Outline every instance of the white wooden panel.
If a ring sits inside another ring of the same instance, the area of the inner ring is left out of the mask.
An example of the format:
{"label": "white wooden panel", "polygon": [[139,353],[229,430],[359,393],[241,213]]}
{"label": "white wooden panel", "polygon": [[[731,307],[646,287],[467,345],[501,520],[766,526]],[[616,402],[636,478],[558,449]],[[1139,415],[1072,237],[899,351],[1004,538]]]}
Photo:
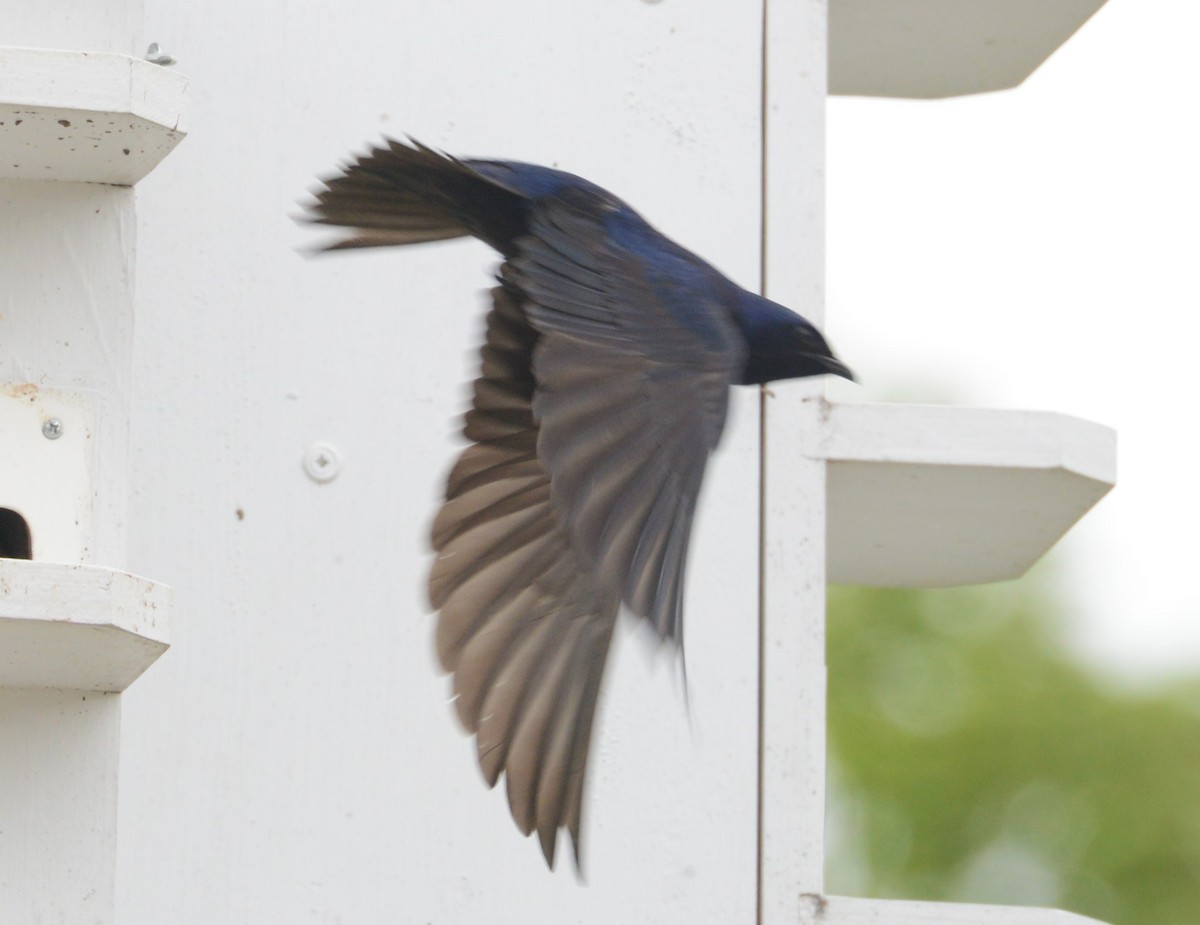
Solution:
{"label": "white wooden panel", "polygon": [[[516,157],[573,169],[628,199],[652,221],[747,285],[755,285],[759,266],[761,10],[722,3],[411,2],[350,1],[336,8],[275,3],[191,5],[151,0],[147,25],[192,81],[193,133],[139,188],[138,330],[131,560],[137,570],[173,584],[177,595],[172,654],[125,694],[119,898],[123,921],[447,922],[749,921],[755,907],[757,490],[757,394],[740,393],[722,451],[711,469],[695,537],[687,602],[689,710],[667,653],[648,655],[643,631],[626,626],[613,660],[596,733],[587,821],[587,887],[579,885],[565,856],[553,876],[510,822],[502,795],[483,788],[469,741],[454,725],[446,680],[435,671],[423,586],[430,560],[425,537],[454,448],[494,259],[483,246],[463,243],[311,260],[295,252],[314,238],[287,220],[315,175],[381,132],[406,133],[456,153]],[[317,441],[336,445],[345,463],[337,478],[319,485],[304,475],[303,453]]]}
{"label": "white wooden panel", "polygon": [[0,915],[6,923],[64,923],[68,925],[111,925],[113,919],[116,840],[117,741],[120,728],[119,702],[117,696],[76,691],[0,689],[0,909]]}
{"label": "white wooden panel", "polygon": [[830,0],[830,91],[834,94],[891,97],[938,98],[1006,89],[1020,84],[1101,7],[1106,0]]}
{"label": "white wooden panel", "polygon": [[0,178],[76,181],[133,185],[157,165],[186,134],[186,78],[172,70],[126,55],[85,51],[69,51],[0,47]]}
{"label": "white wooden panel", "polygon": [[820,425],[816,412],[820,405],[812,384],[800,382],[773,387],[765,402],[763,522],[764,540],[764,578],[762,648],[761,789],[761,922],[768,925],[796,922],[798,897],[821,889],[824,873],[825,760],[825,555],[823,530],[826,496],[825,463],[804,456],[805,432]]}
{"label": "white wooden panel", "polygon": [[[763,401],[762,583],[760,690],[760,924],[779,925],[796,922],[800,895],[822,890],[824,861],[825,753],[825,567],[823,525],[826,497],[824,462],[804,457],[802,446],[818,423],[819,380],[772,384]],[[824,3],[772,2],[766,5],[764,240],[763,286],[766,296],[788,305],[820,325],[824,304],[824,109],[826,93],[826,11]]]}
{"label": "white wooden panel", "polygon": [[[0,257],[0,380],[10,392],[30,386],[72,394],[90,407],[92,494],[84,499],[64,499],[65,505],[92,505],[91,518],[81,518],[80,548],[73,557],[66,543],[45,551],[45,557],[121,566],[124,560],[124,526],[126,517],[128,408],[133,350],[132,266],[134,239],[132,190],[91,184],[0,180],[0,207],[6,230]],[[69,447],[78,435],[75,424],[64,439]],[[34,491],[54,491],[46,484]]]}
{"label": "white wooden panel", "polygon": [[142,0],[106,0],[102,2],[80,3],[76,0],[47,0],[39,3],[6,3],[4,9],[4,27],[3,38],[6,45],[34,48],[61,48],[88,51],[130,54],[140,53],[145,47],[141,38]]}

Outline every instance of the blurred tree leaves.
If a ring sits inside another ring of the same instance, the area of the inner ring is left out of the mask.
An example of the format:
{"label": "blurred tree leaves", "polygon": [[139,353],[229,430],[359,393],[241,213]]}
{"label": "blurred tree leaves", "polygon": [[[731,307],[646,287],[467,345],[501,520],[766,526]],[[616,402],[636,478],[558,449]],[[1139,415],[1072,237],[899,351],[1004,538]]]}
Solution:
{"label": "blurred tree leaves", "polygon": [[1200,920],[1200,680],[1153,691],[1121,689],[1074,661],[1047,613],[1056,609],[1044,594],[1038,601],[1025,584],[937,591],[831,588],[828,639],[830,776],[831,785],[829,891],[849,895],[1054,906],[1120,925],[1196,925]]}

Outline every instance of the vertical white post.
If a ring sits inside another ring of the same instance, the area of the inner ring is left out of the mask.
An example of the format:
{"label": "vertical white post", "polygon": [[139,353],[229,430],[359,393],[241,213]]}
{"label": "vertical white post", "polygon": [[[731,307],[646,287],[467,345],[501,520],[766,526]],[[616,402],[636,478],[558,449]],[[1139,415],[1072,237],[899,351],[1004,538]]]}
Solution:
{"label": "vertical white post", "polygon": [[[124,565],[129,378],[132,361],[132,285],[133,191],[104,185],[0,180],[0,207],[20,231],[0,247],[0,273],[8,284],[0,303],[0,386],[38,390],[31,395],[67,394],[90,406],[91,434],[91,482],[76,499],[78,532],[69,524],[31,523],[34,555],[75,565],[98,562],[111,567]],[[82,922],[104,925],[113,921],[120,705],[118,695],[78,691],[0,688],[0,911],[0,920],[16,922]],[[52,471],[35,473],[40,485],[1,486],[5,498],[80,490],[77,484],[54,484]],[[85,425],[59,411],[68,406],[59,398],[45,398],[45,407],[73,428]],[[48,448],[65,452],[82,437],[72,430]],[[58,533],[75,539],[74,544],[58,542]],[[74,602],[63,600],[64,619]]]}
{"label": "vertical white post", "polygon": [[[133,189],[98,184],[11,179],[0,181],[0,204],[9,233],[0,246],[0,276],[6,281],[0,297],[0,401],[34,401],[71,429],[45,451],[61,458],[82,451],[88,475],[65,483],[54,466],[33,474],[36,484],[0,485],[10,505],[48,494],[63,503],[33,506],[38,510],[66,508],[68,516],[50,524],[37,517],[30,525],[34,558],[77,565],[96,563],[119,567],[125,562],[129,392],[132,365],[134,212]],[[117,785],[120,703],[118,695],[89,691],[0,687],[0,920],[7,922],[53,922],[109,925],[114,921]],[[5,45],[131,54],[141,14],[141,0],[114,0],[91,4],[16,4],[7,13]],[[63,595],[63,621],[69,623],[75,603]],[[26,87],[42,75],[19,73],[13,80]],[[79,75],[61,74],[62,85],[69,86]]]}
{"label": "vertical white post", "polygon": [[[804,381],[764,389],[762,405],[762,575],[760,633],[759,925],[798,923],[810,897],[823,890],[825,786],[825,463],[804,456],[805,436],[819,425],[822,389],[820,382]],[[764,10],[763,141],[763,293],[789,306],[819,324],[823,314],[824,217],[824,111],[826,88],[826,0],[766,0]]]}
{"label": "vertical white post", "polygon": [[7,923],[81,923],[109,925],[113,920],[116,849],[117,748],[120,725],[119,695],[65,690],[0,688],[0,921]]}

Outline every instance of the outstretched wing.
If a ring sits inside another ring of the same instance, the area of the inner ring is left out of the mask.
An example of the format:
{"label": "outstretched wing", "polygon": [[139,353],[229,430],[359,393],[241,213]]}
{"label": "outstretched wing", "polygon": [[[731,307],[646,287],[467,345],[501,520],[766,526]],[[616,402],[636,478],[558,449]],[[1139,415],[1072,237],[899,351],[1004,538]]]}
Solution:
{"label": "outstretched wing", "polygon": [[449,476],[446,502],[434,522],[432,540],[438,555],[428,583],[432,606],[440,611],[436,636],[438,655],[445,670],[452,671],[457,713],[465,728],[476,735],[480,766],[490,787],[504,771],[512,817],[525,835],[536,829],[548,864],[552,865],[558,828],[570,831],[578,866],[583,785],[596,700],[619,603],[618,595],[600,589],[572,544],[551,495],[550,475],[537,453],[538,430],[532,411],[534,388],[530,357],[537,337],[510,291],[495,288],[481,370],[463,433],[473,442],[461,455]]}

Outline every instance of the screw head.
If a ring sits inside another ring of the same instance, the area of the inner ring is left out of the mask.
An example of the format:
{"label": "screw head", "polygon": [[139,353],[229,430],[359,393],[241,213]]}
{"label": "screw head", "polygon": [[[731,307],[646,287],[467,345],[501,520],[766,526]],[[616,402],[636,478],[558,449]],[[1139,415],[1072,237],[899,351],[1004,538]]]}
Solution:
{"label": "screw head", "polygon": [[151,43],[148,48],[144,58],[149,62],[163,66],[170,66],[176,63],[176,59],[172,56],[160,50],[158,43]]}
{"label": "screw head", "polygon": [[42,433],[45,438],[51,440],[55,440],[61,437],[64,431],[63,425],[60,419],[54,418],[50,418],[42,423]]}
{"label": "screw head", "polygon": [[313,480],[320,483],[328,482],[336,478],[340,471],[342,464],[342,456],[335,446],[325,443],[314,443],[306,450],[303,460],[303,465],[306,473]]}

